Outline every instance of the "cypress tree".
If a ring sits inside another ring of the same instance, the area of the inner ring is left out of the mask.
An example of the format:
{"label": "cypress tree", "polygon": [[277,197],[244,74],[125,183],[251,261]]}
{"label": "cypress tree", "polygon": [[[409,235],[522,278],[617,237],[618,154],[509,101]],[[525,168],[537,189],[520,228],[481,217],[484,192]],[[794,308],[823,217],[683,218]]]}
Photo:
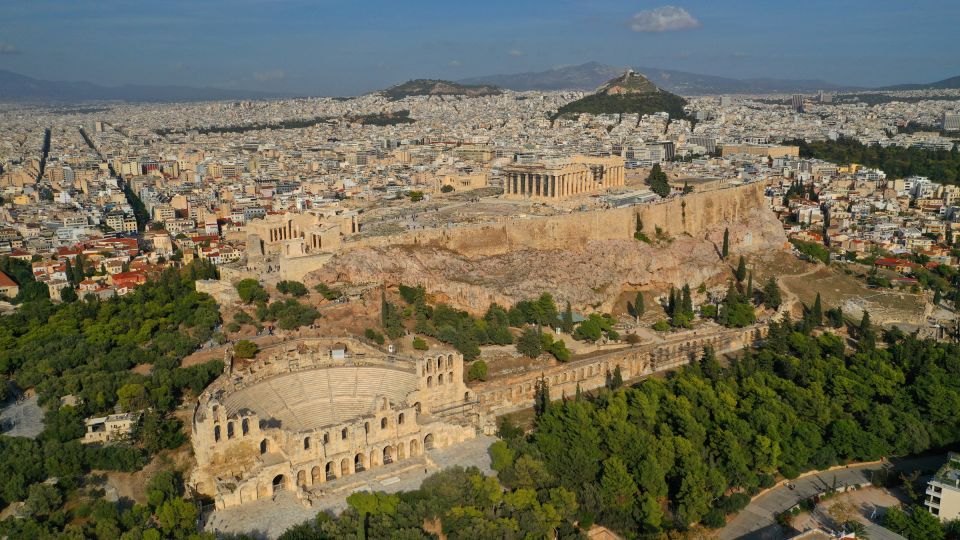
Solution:
{"label": "cypress tree", "polygon": [[645,311],[644,300],[642,292],[638,291],[635,298],[634,305],[634,310],[638,321],[643,315]]}
{"label": "cypress tree", "polygon": [[723,238],[722,250],[721,254],[723,259],[727,259],[729,252],[729,232],[728,228],[725,228]]}
{"label": "cypress tree", "polygon": [[566,301],[566,306],[561,322],[562,330],[567,333],[573,332],[573,318],[571,305],[569,301]]}
{"label": "cypress tree", "polygon": [[747,287],[746,294],[748,301],[752,301],[753,297],[753,289],[752,274],[752,270],[748,275],[748,282]]}
{"label": "cypress tree", "polygon": [[76,285],[74,270],[70,259],[67,257],[65,265],[65,272],[67,280],[74,285]]}
{"label": "cypress tree", "polygon": [[822,318],[823,314],[822,310],[821,297],[819,291],[816,296],[814,304],[811,310],[811,319],[815,326],[822,326]]}
{"label": "cypress tree", "polygon": [[676,307],[676,300],[675,291],[672,285],[671,287],[668,300],[667,312],[668,316],[673,317],[675,313]]}
{"label": "cypress tree", "polygon": [[692,302],[691,291],[689,285],[685,284],[682,290],[682,313],[691,319],[692,319],[694,314]]}
{"label": "cypress tree", "polygon": [[742,282],[746,277],[747,271],[746,269],[744,257],[740,256],[737,268],[735,272],[735,276],[738,282]]}

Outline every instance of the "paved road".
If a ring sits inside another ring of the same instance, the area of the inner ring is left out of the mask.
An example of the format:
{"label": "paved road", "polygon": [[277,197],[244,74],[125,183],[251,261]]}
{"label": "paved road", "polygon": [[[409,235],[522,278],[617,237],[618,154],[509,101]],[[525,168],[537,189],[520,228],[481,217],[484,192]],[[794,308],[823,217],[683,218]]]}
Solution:
{"label": "paved road", "polygon": [[[778,540],[784,537],[784,533],[774,519],[775,514],[791,508],[802,500],[829,489],[835,484],[841,486],[870,482],[872,473],[884,467],[880,464],[849,466],[843,469],[811,475],[793,481],[794,490],[782,485],[771,490],[754,500],[720,531],[719,538],[723,540]],[[896,471],[907,471],[920,470],[931,471],[937,469],[947,458],[942,455],[935,456],[894,460],[892,465]]]}

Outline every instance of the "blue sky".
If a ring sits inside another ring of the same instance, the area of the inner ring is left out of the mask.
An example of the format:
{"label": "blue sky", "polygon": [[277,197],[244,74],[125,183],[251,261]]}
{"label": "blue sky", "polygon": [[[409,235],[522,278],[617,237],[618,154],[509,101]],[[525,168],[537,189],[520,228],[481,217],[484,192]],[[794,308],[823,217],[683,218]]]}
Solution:
{"label": "blue sky", "polygon": [[565,0],[329,1],[279,0],[1,0],[0,5],[0,68],[44,79],[93,81],[103,84],[175,84],[283,91],[322,95],[351,95],[419,77],[455,79],[488,74],[539,70],[596,60],[605,64],[655,67],[734,77],[810,78],[855,85],[881,85],[905,82],[928,82],[960,74],[960,0],[798,0],[791,2],[768,0],[655,1]]}

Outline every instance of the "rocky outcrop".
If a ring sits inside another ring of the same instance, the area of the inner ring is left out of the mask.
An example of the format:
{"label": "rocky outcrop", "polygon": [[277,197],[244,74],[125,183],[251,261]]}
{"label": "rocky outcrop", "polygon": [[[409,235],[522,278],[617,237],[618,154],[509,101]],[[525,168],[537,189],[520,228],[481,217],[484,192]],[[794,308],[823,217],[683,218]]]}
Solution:
{"label": "rocky outcrop", "polygon": [[[325,281],[422,285],[453,305],[479,313],[493,301],[505,306],[549,291],[561,302],[570,301],[574,308],[608,310],[623,290],[720,283],[729,277],[729,267],[718,257],[724,230],[729,228],[732,253],[782,248],[787,243],[780,223],[764,204],[753,185],[733,196],[734,190],[701,194],[661,205],[569,215],[558,218],[535,218],[429,238],[409,238],[401,242],[375,242],[345,250],[307,278]],[[638,216],[653,244],[635,240],[632,235]],[[659,226],[663,240],[657,240],[655,231]]]}

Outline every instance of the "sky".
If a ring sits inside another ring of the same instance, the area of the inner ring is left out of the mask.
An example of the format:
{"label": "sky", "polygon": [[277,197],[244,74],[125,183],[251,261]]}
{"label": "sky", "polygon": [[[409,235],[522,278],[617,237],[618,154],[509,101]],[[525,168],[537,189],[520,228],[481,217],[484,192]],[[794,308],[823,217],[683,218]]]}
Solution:
{"label": "sky", "polygon": [[739,78],[761,77],[821,80],[859,86],[876,86],[909,82],[931,82],[960,74],[960,0],[703,0],[635,1],[591,0],[451,0],[441,1],[317,0],[1,0],[0,5],[0,68],[42,79],[87,81],[103,84],[171,84],[298,93],[308,95],[355,95],[415,78],[458,79],[491,74],[536,71],[593,61],[616,66],[644,66]]}

